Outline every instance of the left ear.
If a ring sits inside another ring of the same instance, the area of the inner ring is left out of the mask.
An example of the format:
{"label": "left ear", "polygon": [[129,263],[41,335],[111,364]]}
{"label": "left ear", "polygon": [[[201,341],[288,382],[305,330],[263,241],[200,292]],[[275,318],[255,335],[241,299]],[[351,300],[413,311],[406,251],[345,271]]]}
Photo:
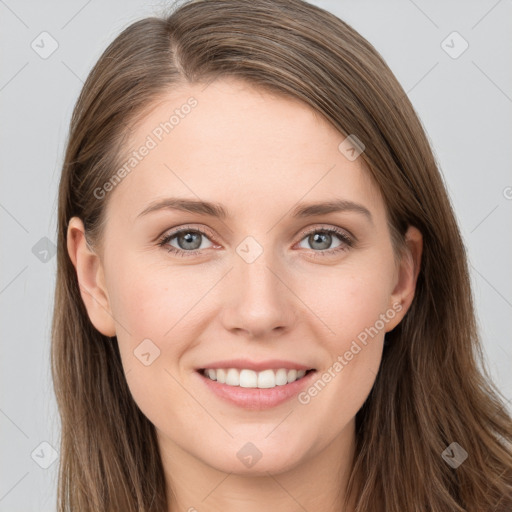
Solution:
{"label": "left ear", "polygon": [[390,331],[399,324],[407,312],[413,300],[415,293],[417,279],[420,269],[423,246],[423,238],[421,233],[415,226],[409,226],[405,236],[405,242],[406,246],[402,253],[398,271],[396,283],[390,297],[389,307],[394,309],[397,313],[394,318],[386,324],[386,332]]}

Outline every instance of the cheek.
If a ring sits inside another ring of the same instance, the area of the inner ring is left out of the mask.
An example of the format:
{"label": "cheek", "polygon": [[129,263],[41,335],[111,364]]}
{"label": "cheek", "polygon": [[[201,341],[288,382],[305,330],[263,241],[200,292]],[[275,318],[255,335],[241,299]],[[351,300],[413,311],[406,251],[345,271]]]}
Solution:
{"label": "cheek", "polygon": [[321,337],[337,348],[341,348],[347,341],[357,337],[359,333],[374,325],[381,314],[386,312],[389,302],[390,279],[391,271],[384,264],[364,265],[357,265],[353,264],[336,269],[330,268],[324,272],[304,273],[296,282],[295,289],[303,302],[311,312],[324,324],[324,331]]}
{"label": "cheek", "polygon": [[121,336],[131,338],[133,343],[140,341],[145,338],[153,338],[161,341],[166,335],[180,320],[184,318],[197,300],[198,294],[205,293],[208,288],[208,281],[204,282],[193,275],[190,267],[186,270],[179,268],[172,269],[161,264],[149,263],[142,257],[138,259],[119,261],[111,274],[111,281],[108,285],[112,310],[114,318],[126,329],[119,328]]}
{"label": "cheek", "polygon": [[[180,374],[180,365],[183,357],[192,347],[203,316],[209,314],[204,308],[208,301],[200,302],[201,297],[205,296],[219,278],[213,271],[197,272],[192,265],[173,268],[161,262],[148,264],[144,257],[130,259],[118,260],[109,274],[111,282],[107,283],[113,315],[117,322],[117,338],[124,369],[132,395],[143,411],[150,411],[152,406],[159,408],[164,403],[168,403],[170,395],[180,396],[183,394],[173,377],[182,380],[184,376]],[[190,404],[185,402],[179,406],[185,411]]]}
{"label": "cheek", "polygon": [[[127,260],[120,261],[110,274],[109,291],[113,315],[117,322],[117,339],[128,386],[135,402],[152,423],[169,431],[179,432],[181,419],[197,414],[191,402],[178,383],[183,377],[176,369],[177,365],[186,349],[189,338],[184,332],[188,323],[182,320],[197,299],[195,293],[182,293],[187,284],[187,276],[178,270],[171,272],[155,265],[145,265],[142,259],[136,262]],[[171,427],[166,420],[170,417],[174,419]],[[176,411],[180,411],[180,415],[176,415]]]}
{"label": "cheek", "polygon": [[332,417],[328,428],[333,436],[362,406],[372,387],[379,368],[387,322],[391,321],[397,313],[394,308],[389,308],[389,298],[391,267],[382,261],[371,265],[347,266],[324,276],[316,274],[301,281],[299,292],[301,298],[321,321],[321,328],[317,332],[318,343],[322,345],[326,356],[323,360],[323,365],[314,384],[298,397],[299,402],[312,417]]}

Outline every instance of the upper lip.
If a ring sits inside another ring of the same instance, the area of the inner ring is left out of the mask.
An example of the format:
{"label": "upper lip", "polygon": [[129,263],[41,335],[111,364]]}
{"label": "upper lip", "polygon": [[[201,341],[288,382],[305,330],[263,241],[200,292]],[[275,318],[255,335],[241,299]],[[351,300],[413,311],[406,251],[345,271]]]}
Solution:
{"label": "upper lip", "polygon": [[247,359],[240,358],[234,359],[211,362],[196,369],[198,370],[205,369],[222,369],[233,368],[241,370],[242,369],[249,369],[257,372],[269,369],[278,369],[282,368],[287,369],[308,370],[313,369],[312,367],[287,360],[279,360],[275,359],[262,361],[252,361]]}

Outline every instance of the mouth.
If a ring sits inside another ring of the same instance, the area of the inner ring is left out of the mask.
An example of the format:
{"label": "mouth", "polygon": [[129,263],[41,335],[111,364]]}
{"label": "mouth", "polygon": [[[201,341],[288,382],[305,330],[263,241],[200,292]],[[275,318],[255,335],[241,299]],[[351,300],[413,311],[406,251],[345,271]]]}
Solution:
{"label": "mouth", "polygon": [[203,377],[227,386],[238,387],[252,389],[269,389],[290,384],[302,379],[307,375],[316,370],[314,369],[289,369],[285,368],[271,369],[265,369],[261,371],[257,371],[249,369],[227,368],[203,368],[198,371]]}
{"label": "mouth", "polygon": [[242,409],[259,411],[272,408],[291,400],[308,386],[313,384],[317,370],[299,365],[289,365],[285,368],[275,362],[274,368],[266,368],[260,364],[252,364],[256,369],[242,367],[238,368],[221,364],[214,367],[197,369],[194,373],[198,376],[201,386],[205,386],[206,391],[225,403]]}

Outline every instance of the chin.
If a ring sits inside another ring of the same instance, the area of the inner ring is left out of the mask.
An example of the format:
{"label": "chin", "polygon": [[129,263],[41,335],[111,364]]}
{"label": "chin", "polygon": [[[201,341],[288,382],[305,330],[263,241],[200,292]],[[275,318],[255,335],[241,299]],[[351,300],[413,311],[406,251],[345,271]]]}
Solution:
{"label": "chin", "polygon": [[303,458],[296,448],[290,445],[276,447],[262,439],[260,442],[256,441],[236,442],[236,448],[230,447],[223,450],[218,454],[210,452],[215,458],[205,462],[219,471],[241,475],[264,476],[268,476],[268,473],[277,474],[286,472],[300,465]]}

